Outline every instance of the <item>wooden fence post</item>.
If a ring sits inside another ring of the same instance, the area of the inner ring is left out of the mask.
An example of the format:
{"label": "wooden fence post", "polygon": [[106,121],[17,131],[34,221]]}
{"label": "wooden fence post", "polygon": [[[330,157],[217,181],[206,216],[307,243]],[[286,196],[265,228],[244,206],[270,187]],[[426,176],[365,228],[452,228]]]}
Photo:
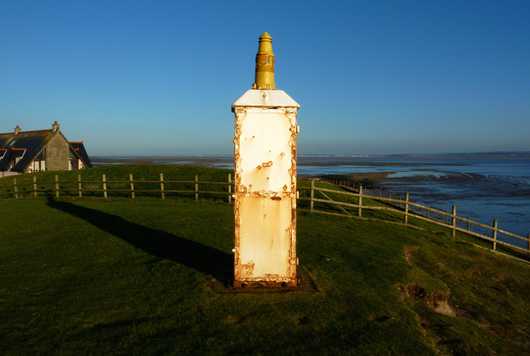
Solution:
{"label": "wooden fence post", "polygon": [[315,179],[314,177],[311,181],[310,201],[310,210],[311,214],[314,210],[314,206],[315,184]]}
{"label": "wooden fence post", "polygon": [[164,174],[162,173],[160,173],[160,183],[161,199],[164,200],[165,198],[165,189],[164,178]]}
{"label": "wooden fence post", "polygon": [[102,176],[102,181],[103,195],[105,199],[108,199],[107,187],[107,183],[106,176],[104,173]]}
{"label": "wooden fence post", "polygon": [[409,192],[406,192],[405,199],[405,209],[404,222],[406,226],[408,223],[409,205],[409,201],[410,197]]}
{"label": "wooden fence post", "polygon": [[232,198],[232,177],[231,173],[228,173],[228,203],[231,204]]}
{"label": "wooden fence post", "polygon": [[13,186],[14,198],[17,199],[18,199],[18,191],[17,180],[15,177],[13,180]]}
{"label": "wooden fence post", "polygon": [[195,201],[198,201],[199,195],[199,176],[197,175],[195,175]]}
{"label": "wooden fence post", "polygon": [[80,174],[78,174],[78,197],[81,198],[82,198],[83,194],[82,187],[82,178]]}
{"label": "wooden fence post", "polygon": [[35,174],[33,177],[33,195],[34,199],[36,199],[38,195],[37,178],[37,177]]}
{"label": "wooden fence post", "polygon": [[496,251],[497,247],[497,237],[498,227],[498,223],[497,219],[494,219],[492,224],[493,228],[493,250]]}
{"label": "wooden fence post", "polygon": [[129,181],[130,189],[131,199],[135,199],[135,187],[134,183],[133,174],[129,174]]}
{"label": "wooden fence post", "polygon": [[451,215],[452,233],[452,237],[455,238],[456,238],[457,217],[457,210],[456,205],[453,205],[452,208]]}
{"label": "wooden fence post", "polygon": [[58,198],[60,197],[60,193],[59,176],[57,175],[56,174],[54,178],[55,182],[55,197]]}
{"label": "wooden fence post", "polygon": [[359,187],[359,191],[358,208],[358,216],[361,217],[362,217],[362,213],[363,197],[363,187],[361,184]]}

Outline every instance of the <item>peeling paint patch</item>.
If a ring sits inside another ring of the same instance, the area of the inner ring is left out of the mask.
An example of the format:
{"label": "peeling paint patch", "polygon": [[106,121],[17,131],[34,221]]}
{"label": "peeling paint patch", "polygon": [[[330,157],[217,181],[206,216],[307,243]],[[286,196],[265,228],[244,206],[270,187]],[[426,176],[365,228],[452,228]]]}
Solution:
{"label": "peeling paint patch", "polygon": [[251,260],[249,263],[243,264],[241,266],[241,274],[242,278],[245,278],[252,277],[254,269],[254,264]]}

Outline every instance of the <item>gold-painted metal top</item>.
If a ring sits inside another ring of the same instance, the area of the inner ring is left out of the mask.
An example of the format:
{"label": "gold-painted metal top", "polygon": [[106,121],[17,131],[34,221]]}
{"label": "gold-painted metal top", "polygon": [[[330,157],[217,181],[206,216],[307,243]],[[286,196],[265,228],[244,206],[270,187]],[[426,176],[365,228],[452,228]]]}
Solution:
{"label": "gold-painted metal top", "polygon": [[276,89],[276,86],[274,76],[274,66],[275,58],[272,47],[272,37],[268,32],[264,32],[260,37],[258,51],[256,57],[256,62],[255,81],[251,89]]}

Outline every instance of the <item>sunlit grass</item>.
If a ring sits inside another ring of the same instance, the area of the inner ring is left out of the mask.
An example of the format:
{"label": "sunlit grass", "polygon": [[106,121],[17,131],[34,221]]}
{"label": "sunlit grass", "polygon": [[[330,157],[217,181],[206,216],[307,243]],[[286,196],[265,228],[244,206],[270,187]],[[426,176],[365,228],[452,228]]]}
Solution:
{"label": "sunlit grass", "polygon": [[[4,354],[69,353],[120,354],[191,353],[244,354],[266,353],[281,354],[319,353],[392,354],[430,354],[442,352],[466,354],[526,354],[530,352],[530,299],[530,266],[472,246],[461,238],[453,240],[444,229],[421,230],[379,222],[299,212],[297,241],[301,266],[316,283],[319,292],[304,291],[291,293],[243,294],[224,293],[217,285],[230,282],[233,240],[233,208],[225,202],[172,197],[165,200],[141,197],[134,200],[119,198],[109,200],[86,198],[80,200],[10,199],[0,201],[0,344]],[[447,303],[453,316],[445,315],[435,310],[436,302]],[[226,172],[211,172],[222,177]]]}

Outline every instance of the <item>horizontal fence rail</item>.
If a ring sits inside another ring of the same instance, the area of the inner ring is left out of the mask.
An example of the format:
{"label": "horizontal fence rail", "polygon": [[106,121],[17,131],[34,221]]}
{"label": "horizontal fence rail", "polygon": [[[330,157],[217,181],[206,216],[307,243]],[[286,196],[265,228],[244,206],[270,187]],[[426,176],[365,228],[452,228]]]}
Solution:
{"label": "horizontal fence rail", "polygon": [[[333,189],[316,185],[319,179],[312,179],[311,184],[301,187],[301,200],[309,201],[309,211],[311,212],[349,217],[355,216],[362,218],[368,212],[386,212],[392,214],[395,221],[408,225],[413,219],[449,229],[453,238],[457,238],[457,233],[476,238],[488,244],[493,251],[506,252],[528,261],[530,257],[530,234],[525,236],[499,228],[498,220],[494,218],[491,224],[486,224],[457,214],[457,208],[454,204],[450,211],[446,211],[415,202],[410,199],[410,194],[406,193],[403,197],[396,197],[388,193],[367,193],[361,185],[356,189],[347,184],[341,185]],[[394,218],[398,216],[402,216],[398,221]]]}
{"label": "horizontal fence rail", "polygon": [[136,178],[132,173],[125,177],[110,177],[104,174],[99,177],[84,177],[80,174],[63,179],[57,174],[51,178],[39,179],[35,174],[29,183],[27,179],[23,184],[17,178],[13,178],[11,188],[0,190],[0,197],[20,199],[25,198],[52,197],[56,198],[67,197],[98,197],[106,199],[122,197],[134,199],[138,196],[157,197],[164,199],[169,196],[185,196],[190,197],[197,201],[202,197],[210,198],[215,197],[225,199],[228,203],[232,202],[233,183],[231,174],[227,174],[227,181],[201,180],[199,175],[188,177],[168,177],[162,173],[157,177],[147,177]]}
{"label": "horizontal fence rail", "polygon": [[[320,179],[301,180],[299,187],[300,207],[310,212],[348,217],[373,218],[408,225],[414,220],[427,223],[449,229],[453,238],[457,238],[457,233],[476,238],[485,243],[494,251],[506,252],[526,260],[530,259],[530,234],[525,236],[500,228],[498,220],[494,218],[490,225],[457,214],[457,207],[453,205],[449,212],[410,200],[410,193],[398,197],[366,189],[360,186],[356,189],[351,185],[334,182],[334,185],[319,186]],[[80,174],[61,179],[58,174],[41,180],[35,175],[21,183],[20,176],[12,178],[11,188],[4,186],[0,188],[0,197],[17,199],[46,197],[50,198],[73,197],[97,197],[105,199],[116,197],[135,199],[139,196],[154,197],[165,199],[172,196],[188,197],[197,201],[201,198],[225,199],[229,204],[233,202],[234,183],[230,172],[222,182],[210,179],[201,180],[199,175],[180,177],[170,177],[160,173],[159,177],[146,177],[136,178],[132,173],[125,177],[111,177],[104,174],[99,177],[84,177]]]}

